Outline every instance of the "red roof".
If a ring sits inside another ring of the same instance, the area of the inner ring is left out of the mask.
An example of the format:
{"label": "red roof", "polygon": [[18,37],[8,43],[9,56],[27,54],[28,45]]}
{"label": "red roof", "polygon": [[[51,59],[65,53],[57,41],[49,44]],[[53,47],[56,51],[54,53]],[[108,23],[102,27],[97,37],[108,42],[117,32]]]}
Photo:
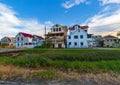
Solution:
{"label": "red roof", "polygon": [[33,35],[27,33],[19,32],[25,37],[33,38]]}
{"label": "red roof", "polygon": [[8,42],[11,42],[12,41],[11,38],[7,37],[6,38]]}
{"label": "red roof", "polygon": [[107,35],[107,36],[102,37],[105,39],[117,39],[117,37],[111,35]]}
{"label": "red roof", "polygon": [[37,35],[33,35],[40,39],[43,39],[43,37]]}
{"label": "red roof", "polygon": [[74,25],[74,26],[69,28],[69,30],[75,30],[75,26],[77,26],[82,29],[88,29],[89,27],[90,26],[86,26]]}
{"label": "red roof", "polygon": [[80,28],[85,29],[89,28],[89,26],[80,26]]}

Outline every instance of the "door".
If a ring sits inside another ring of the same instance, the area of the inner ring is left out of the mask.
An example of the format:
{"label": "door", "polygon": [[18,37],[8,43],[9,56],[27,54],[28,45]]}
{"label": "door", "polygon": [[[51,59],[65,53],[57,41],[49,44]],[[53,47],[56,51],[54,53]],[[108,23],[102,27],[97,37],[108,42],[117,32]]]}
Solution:
{"label": "door", "polygon": [[52,47],[55,48],[55,45],[53,43]]}
{"label": "door", "polygon": [[62,48],[62,44],[58,44],[58,48]]}

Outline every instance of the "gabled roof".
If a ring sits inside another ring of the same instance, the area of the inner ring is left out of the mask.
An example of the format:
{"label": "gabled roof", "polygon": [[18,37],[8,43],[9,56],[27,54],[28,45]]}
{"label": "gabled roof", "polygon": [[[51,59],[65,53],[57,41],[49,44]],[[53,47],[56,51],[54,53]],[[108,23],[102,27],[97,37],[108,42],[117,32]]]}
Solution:
{"label": "gabled roof", "polygon": [[11,38],[7,37],[6,37],[9,43],[10,42],[13,40]]}
{"label": "gabled roof", "polygon": [[75,25],[74,26],[69,28],[69,30],[75,30],[75,26],[77,26],[82,29],[88,29],[90,27],[88,26],[81,26],[77,24]]}
{"label": "gabled roof", "polygon": [[89,28],[89,26],[80,26],[80,28],[85,29]]}
{"label": "gabled roof", "polygon": [[42,36],[34,35],[32,35],[40,39],[44,39]]}
{"label": "gabled roof", "polygon": [[8,41],[6,42],[11,42],[13,40],[9,37],[5,37],[0,40],[5,39]]}
{"label": "gabled roof", "polygon": [[107,36],[102,37],[105,39],[119,39],[116,37],[111,35],[107,35]]}
{"label": "gabled roof", "polygon": [[21,34],[25,37],[33,38],[36,37],[40,39],[43,39],[43,37],[37,35],[27,34],[29,33],[20,32],[20,34]]}
{"label": "gabled roof", "polygon": [[20,34],[21,34],[25,37],[33,38],[33,35],[26,33],[20,32]]}

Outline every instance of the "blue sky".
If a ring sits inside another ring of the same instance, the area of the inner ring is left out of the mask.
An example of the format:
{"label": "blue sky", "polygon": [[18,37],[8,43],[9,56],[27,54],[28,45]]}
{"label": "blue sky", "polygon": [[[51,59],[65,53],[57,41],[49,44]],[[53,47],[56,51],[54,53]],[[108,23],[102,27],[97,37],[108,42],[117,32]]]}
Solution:
{"label": "blue sky", "polygon": [[63,3],[66,1],[64,0],[1,0],[1,2],[10,6],[17,12],[19,17],[26,18],[36,18],[42,23],[43,23],[48,20],[53,22],[54,23],[59,23],[65,25],[70,25],[78,23],[78,24],[82,23],[88,18],[92,16],[97,13],[100,9],[102,9],[99,5],[98,0],[96,3],[91,3],[95,1],[97,0],[92,0],[90,1],[92,2],[87,5],[88,4],[83,3],[80,5],[75,6],[70,8],[71,9],[67,9],[62,6],[62,2]]}
{"label": "blue sky", "polygon": [[89,25],[89,33],[97,34],[101,34],[103,35],[107,34],[111,34],[115,35],[116,32],[120,30],[120,19],[117,17],[120,17],[120,0],[0,0],[0,30],[4,30],[2,31],[0,31],[0,37],[7,36],[15,36],[16,33],[20,31],[22,31],[34,34],[43,35],[44,27],[45,23],[48,27],[48,32],[49,30],[49,28],[54,24],[58,23],[64,25],[71,26],[75,24],[85,25]]}

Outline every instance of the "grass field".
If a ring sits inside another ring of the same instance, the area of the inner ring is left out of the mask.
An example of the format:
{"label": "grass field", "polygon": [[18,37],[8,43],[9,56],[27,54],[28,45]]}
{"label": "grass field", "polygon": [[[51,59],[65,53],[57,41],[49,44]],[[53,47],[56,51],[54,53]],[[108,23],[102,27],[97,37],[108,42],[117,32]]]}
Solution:
{"label": "grass field", "polygon": [[1,63],[5,63],[9,65],[10,64],[17,66],[31,68],[42,68],[40,67],[47,68],[51,68],[67,70],[75,70],[83,72],[100,72],[98,71],[107,72],[112,71],[116,72],[120,72],[120,51],[119,49],[113,50],[105,50],[87,49],[41,49],[35,48],[33,49],[28,49],[23,52],[19,53],[20,54],[15,57],[9,56],[8,55],[6,56],[0,57],[0,61]]}

